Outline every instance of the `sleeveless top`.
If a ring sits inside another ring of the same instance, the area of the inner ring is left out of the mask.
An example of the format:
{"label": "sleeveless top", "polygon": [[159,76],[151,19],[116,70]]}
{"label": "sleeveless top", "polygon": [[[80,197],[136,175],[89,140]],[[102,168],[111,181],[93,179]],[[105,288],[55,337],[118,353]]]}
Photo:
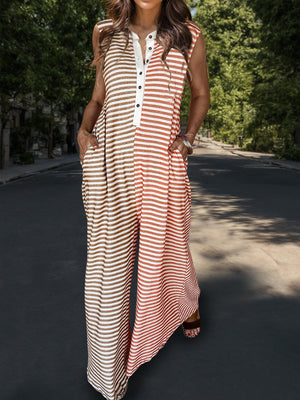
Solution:
{"label": "sleeveless top", "polygon": [[[141,53],[133,33],[129,37],[128,45],[125,51],[126,38],[124,32],[115,34],[106,55],[103,76],[106,91],[104,103],[92,133],[96,136],[100,148],[87,150],[82,161],[82,194],[87,220],[87,257],[85,294],[89,349],[89,380],[110,400],[122,398],[116,387],[125,386],[126,380],[142,363],[150,360],[166,342],[175,329],[195,311],[200,291],[188,244],[190,217],[191,191],[187,170],[188,161],[184,160],[178,148],[171,153],[168,148],[180,133],[180,107],[187,69],[185,57],[173,47],[165,58],[170,70],[161,62],[163,47],[156,41],[156,30],[147,36],[146,64],[142,66]],[[127,276],[134,263],[133,236],[138,223],[140,229],[137,304],[134,329],[129,341],[127,316],[129,311],[128,297],[130,286]],[[196,41],[202,31],[195,22],[187,19],[186,23],[192,35],[192,42],[188,56],[190,60]],[[108,359],[119,360],[118,366],[111,364],[113,378],[94,374],[106,365]],[[109,18],[98,23],[99,30],[113,23]],[[112,317],[108,311],[113,307],[115,311]],[[99,348],[101,340],[107,345]],[[105,336],[109,331],[110,337]]]}

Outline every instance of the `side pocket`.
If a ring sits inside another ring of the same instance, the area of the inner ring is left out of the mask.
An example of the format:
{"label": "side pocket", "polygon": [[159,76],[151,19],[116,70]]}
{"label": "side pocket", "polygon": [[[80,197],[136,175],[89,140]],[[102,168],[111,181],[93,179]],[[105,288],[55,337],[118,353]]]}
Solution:
{"label": "side pocket", "polygon": [[85,163],[87,156],[89,153],[90,152],[94,151],[95,150],[91,147],[89,147],[84,154],[83,159],[81,163],[82,168],[83,167]]}
{"label": "side pocket", "polygon": [[187,170],[188,160],[189,159],[184,160],[182,155],[179,149],[177,148],[173,150],[173,152],[178,154],[178,156],[177,156],[180,160],[180,161],[184,167],[185,169],[186,170]]}

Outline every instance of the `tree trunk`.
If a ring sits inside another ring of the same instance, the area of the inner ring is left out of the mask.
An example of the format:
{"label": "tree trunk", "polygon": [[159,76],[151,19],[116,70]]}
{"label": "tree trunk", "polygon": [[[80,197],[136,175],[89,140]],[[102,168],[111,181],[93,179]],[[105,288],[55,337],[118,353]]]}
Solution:
{"label": "tree trunk", "polygon": [[4,125],[1,121],[0,134],[0,169],[3,169],[4,167],[4,148],[3,144],[4,134]]}
{"label": "tree trunk", "polygon": [[53,131],[54,115],[53,106],[51,105],[50,117],[49,126],[48,144],[48,158],[54,158],[53,155]]}
{"label": "tree trunk", "polygon": [[3,169],[4,167],[5,156],[4,141],[4,130],[9,119],[6,117],[5,119],[1,119],[0,134],[0,169]]}

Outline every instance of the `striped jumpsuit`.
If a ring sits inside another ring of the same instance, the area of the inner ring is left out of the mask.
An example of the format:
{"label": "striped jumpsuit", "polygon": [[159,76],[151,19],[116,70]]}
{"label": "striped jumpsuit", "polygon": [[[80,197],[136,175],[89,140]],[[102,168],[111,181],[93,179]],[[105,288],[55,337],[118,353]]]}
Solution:
{"label": "striped jumpsuit", "polygon": [[[180,133],[180,106],[187,66],[184,56],[174,48],[170,50],[166,60],[172,74],[161,61],[163,48],[156,40],[156,31],[151,32],[146,39],[146,62],[144,66],[137,34],[131,31],[128,46],[124,52],[126,39],[124,32],[115,34],[106,56],[103,74],[106,91],[103,107],[92,132],[98,140],[99,148],[87,150],[82,161],[82,196],[87,222],[87,257],[84,292],[88,352],[87,375],[88,382],[108,400],[118,400],[124,397],[128,386],[128,380],[141,364],[151,360],[165,344],[174,331],[197,310],[200,291],[188,243],[189,238],[191,193],[186,162],[178,149],[171,152],[167,149]],[[139,243],[135,321],[133,331],[130,326],[130,290],[139,235]],[[195,22],[186,20],[192,35],[192,43],[189,53],[189,59],[201,30]],[[99,30],[113,22],[110,18],[98,23]]]}

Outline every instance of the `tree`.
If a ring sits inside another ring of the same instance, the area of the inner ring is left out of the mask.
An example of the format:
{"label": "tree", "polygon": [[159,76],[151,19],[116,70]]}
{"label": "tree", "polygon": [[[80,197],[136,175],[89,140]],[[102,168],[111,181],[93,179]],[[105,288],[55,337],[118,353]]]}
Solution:
{"label": "tree", "polygon": [[[34,93],[41,94],[41,99],[50,106],[48,156],[51,157],[53,145],[53,131],[55,126],[54,111],[58,108],[62,113],[71,108],[79,108],[85,105],[91,93],[93,84],[93,72],[90,70],[89,65],[92,58],[92,49],[91,38],[94,25],[103,15],[101,4],[90,0],[83,3],[78,0],[71,0],[67,2],[60,0],[52,1],[47,20],[48,41],[46,50],[39,52],[35,60],[36,66],[33,73],[37,73],[39,79],[35,81]],[[36,6],[36,11],[40,7],[38,2]]]}
{"label": "tree", "polygon": [[48,119],[48,155],[51,156],[53,144],[53,134],[56,122],[54,116],[55,110],[63,113],[71,107],[78,110],[85,105],[92,91],[94,74],[89,67],[92,56],[92,45],[91,41],[93,28],[96,22],[104,17],[102,3],[89,0],[82,2],[78,0],[70,0],[66,2],[59,0],[45,0],[41,2],[37,0],[3,0],[0,6],[2,22],[0,29],[1,44],[0,49],[0,82],[1,86],[0,103],[0,117],[1,121],[0,138],[0,166],[3,167],[3,131],[11,116],[11,112],[17,105],[26,110],[30,100],[31,105],[36,105],[40,102],[50,106],[50,115]]}
{"label": "tree", "polygon": [[[296,133],[300,126],[300,78],[299,74],[300,66],[300,10],[298,2],[294,0],[252,0],[248,2],[255,12],[260,21],[260,40],[261,44],[257,59],[255,86],[250,101],[257,111],[251,127],[256,142],[260,140],[262,136],[269,136],[270,147],[276,152],[284,152],[293,146],[296,140]],[[300,150],[297,155],[300,159]],[[300,136],[297,143],[300,144]]]}
{"label": "tree", "polygon": [[3,142],[3,133],[6,126],[10,119],[11,112],[17,105],[22,108],[28,106],[26,103],[26,95],[32,91],[32,81],[30,78],[30,71],[32,63],[32,54],[34,50],[34,43],[40,43],[40,38],[39,31],[34,20],[34,16],[26,2],[19,0],[6,0],[1,2],[0,9],[2,23],[0,26],[0,36],[1,40],[0,53],[0,84],[1,88],[0,99],[0,118],[1,122],[0,131],[0,168],[3,168],[3,159],[4,155]]}
{"label": "tree", "polygon": [[258,51],[259,44],[258,33],[259,25],[255,18],[255,12],[242,0],[223,1],[219,0],[202,0],[197,3],[197,10],[194,19],[202,29],[206,42],[208,71],[211,94],[211,105],[206,118],[214,136],[219,139],[233,143],[237,142],[239,136],[247,133],[246,126],[252,121],[255,110],[249,101],[253,89],[255,77],[255,56]]}

